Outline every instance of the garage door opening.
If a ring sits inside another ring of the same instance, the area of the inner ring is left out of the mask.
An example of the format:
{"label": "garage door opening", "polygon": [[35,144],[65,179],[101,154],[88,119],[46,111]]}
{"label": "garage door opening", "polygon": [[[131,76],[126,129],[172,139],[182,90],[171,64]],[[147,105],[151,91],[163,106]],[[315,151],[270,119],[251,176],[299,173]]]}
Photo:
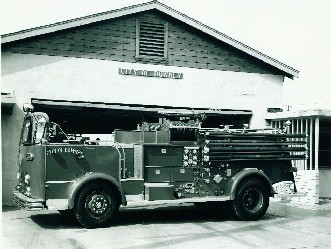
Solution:
{"label": "garage door opening", "polygon": [[[248,124],[252,115],[251,111],[225,110],[213,110],[200,108],[196,109],[185,107],[172,107],[166,106],[110,104],[102,103],[81,102],[59,101],[49,100],[31,99],[36,112],[44,112],[48,114],[51,122],[58,123],[67,134],[111,134],[115,129],[130,130],[137,129],[137,125],[143,122],[156,123],[165,118],[172,120],[179,120],[180,116],[178,113],[202,113],[206,115],[206,118],[202,124],[203,128],[218,128],[222,125],[233,125],[232,128],[243,128],[243,124]],[[170,113],[177,113],[177,115],[173,115]]]}

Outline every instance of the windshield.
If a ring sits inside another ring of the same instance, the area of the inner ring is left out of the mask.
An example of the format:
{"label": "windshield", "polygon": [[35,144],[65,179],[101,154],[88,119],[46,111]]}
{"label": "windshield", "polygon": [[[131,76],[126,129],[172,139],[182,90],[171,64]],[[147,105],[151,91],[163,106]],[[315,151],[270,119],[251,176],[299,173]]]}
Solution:
{"label": "windshield", "polygon": [[46,124],[46,118],[42,115],[34,115],[35,127],[35,135],[33,139],[34,141],[32,142],[36,143],[40,143],[43,137],[44,137]]}
{"label": "windshield", "polygon": [[21,144],[29,144],[33,142],[31,140],[32,136],[32,127],[31,116],[27,117],[26,117],[23,124],[21,136]]}

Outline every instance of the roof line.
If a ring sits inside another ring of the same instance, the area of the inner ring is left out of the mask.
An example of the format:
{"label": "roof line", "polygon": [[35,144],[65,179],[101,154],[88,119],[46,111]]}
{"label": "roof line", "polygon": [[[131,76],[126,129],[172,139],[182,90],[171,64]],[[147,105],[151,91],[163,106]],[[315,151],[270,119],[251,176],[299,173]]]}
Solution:
{"label": "roof line", "polygon": [[[204,32],[209,34],[216,38],[225,42],[251,55],[255,57],[257,57],[257,56],[253,54],[258,54],[261,60],[276,67],[277,68],[290,74],[290,75],[298,77],[299,75],[299,71],[273,58],[259,51],[254,49],[247,45],[218,31],[182,13],[178,11],[173,9],[170,7],[159,2],[157,3],[170,11],[174,12],[177,14],[201,27],[201,28],[197,27],[191,24],[191,27],[192,26],[199,29]],[[190,24],[190,23],[185,22],[185,20],[181,20],[188,24]],[[203,30],[200,28],[206,29],[208,30]],[[275,63],[270,63],[270,61],[274,62]],[[279,68],[280,65],[283,69]],[[224,41],[225,38],[228,41]],[[219,37],[217,36],[221,36],[221,38]],[[209,30],[210,32],[206,31]],[[288,70],[283,70],[286,69]]]}
{"label": "roof line", "polygon": [[148,10],[156,9],[173,17],[201,31],[246,53],[286,73],[289,78],[298,77],[299,75],[299,71],[263,53],[248,46],[194,19],[160,2],[154,0],[147,2],[118,9],[85,16],[77,18],[42,26],[11,33],[1,35],[1,43],[7,43],[31,37],[44,34],[89,24],[92,23],[115,18]]}
{"label": "roof line", "polygon": [[[152,1],[148,2],[129,6],[118,9],[102,12],[68,20],[40,26],[19,31],[5,34],[1,35],[1,43],[6,43],[34,36],[39,35],[31,32],[41,30],[45,30],[40,34],[44,34],[60,30],[63,30],[61,28],[50,31],[44,29],[53,28],[59,26],[68,25],[72,24],[72,26],[64,27],[63,29],[75,27],[96,22],[113,18],[130,14],[131,13],[124,13],[124,11],[132,10],[132,9],[144,7],[151,4],[156,3],[156,1]],[[121,15],[117,15],[109,17],[109,15],[118,13],[123,12]],[[24,37],[25,33],[32,33],[28,36]],[[139,12],[139,10],[133,12]],[[103,18],[103,16],[107,16]]]}

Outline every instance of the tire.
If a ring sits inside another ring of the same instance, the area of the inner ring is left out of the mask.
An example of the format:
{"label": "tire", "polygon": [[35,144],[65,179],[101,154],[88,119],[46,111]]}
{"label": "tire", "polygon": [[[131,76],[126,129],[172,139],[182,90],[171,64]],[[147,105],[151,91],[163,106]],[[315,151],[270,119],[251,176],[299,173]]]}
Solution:
{"label": "tire", "polygon": [[232,208],[234,213],[240,220],[244,220],[251,221],[260,219],[266,212],[268,208],[269,204],[269,194],[267,191],[266,183],[259,179],[251,178],[243,181],[239,186],[236,193],[235,198],[232,202]]}
{"label": "tire", "polygon": [[75,200],[74,213],[76,219],[80,224],[86,228],[92,228],[103,227],[109,224],[117,215],[119,207],[118,199],[116,193],[113,188],[105,184],[99,183],[92,183],[89,184],[81,190]]}

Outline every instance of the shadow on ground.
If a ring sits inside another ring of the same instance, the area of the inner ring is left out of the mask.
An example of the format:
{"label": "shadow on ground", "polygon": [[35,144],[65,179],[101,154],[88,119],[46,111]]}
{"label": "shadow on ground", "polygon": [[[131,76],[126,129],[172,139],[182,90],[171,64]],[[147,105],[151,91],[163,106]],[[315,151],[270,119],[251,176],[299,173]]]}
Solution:
{"label": "shadow on ground", "polygon": [[[110,226],[114,227],[141,224],[141,225],[160,224],[164,223],[168,224],[185,223],[201,223],[209,221],[218,221],[216,222],[232,221],[237,220],[222,207],[216,210],[215,208],[211,209],[207,207],[183,206],[177,206],[175,207],[140,208],[127,208],[121,209],[117,218]],[[50,214],[41,214],[31,215],[32,220],[41,227],[48,229],[57,229],[61,228],[64,229],[81,228],[81,226],[77,223],[73,217],[68,216],[57,213],[52,213]],[[269,214],[267,213],[261,220],[267,220],[279,218],[277,215]]]}
{"label": "shadow on ground", "polygon": [[15,206],[3,206],[2,208],[2,212],[8,212],[20,210],[20,208]]}

